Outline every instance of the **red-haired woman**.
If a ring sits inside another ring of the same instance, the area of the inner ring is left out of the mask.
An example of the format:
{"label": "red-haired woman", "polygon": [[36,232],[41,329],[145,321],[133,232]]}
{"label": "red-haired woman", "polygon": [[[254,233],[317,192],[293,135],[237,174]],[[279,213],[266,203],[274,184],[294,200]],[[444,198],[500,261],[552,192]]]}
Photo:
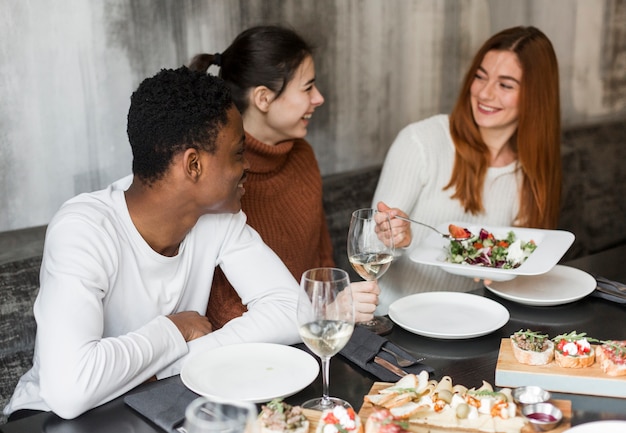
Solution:
{"label": "red-haired woman", "polygon": [[[385,211],[392,207],[391,214],[397,213],[434,225],[450,221],[456,221],[495,226],[518,226],[550,229],[556,227],[559,215],[561,180],[559,79],[557,59],[551,43],[544,33],[534,27],[514,27],[499,32],[486,41],[476,54],[463,82],[458,100],[450,115],[438,115],[405,127],[398,135],[388,152],[374,198],[374,205]],[[396,245],[408,249],[379,282],[381,289],[378,313],[386,313],[391,302],[410,293],[436,290],[467,291],[476,287],[471,279],[450,275],[437,268],[411,262],[408,256],[413,248],[428,234],[427,229],[394,218]]]}

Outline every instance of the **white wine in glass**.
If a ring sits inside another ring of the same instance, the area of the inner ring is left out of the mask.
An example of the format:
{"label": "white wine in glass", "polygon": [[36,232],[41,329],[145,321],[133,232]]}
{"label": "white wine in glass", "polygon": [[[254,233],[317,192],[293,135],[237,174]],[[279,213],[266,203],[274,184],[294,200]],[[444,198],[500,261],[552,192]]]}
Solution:
{"label": "white wine in glass", "polygon": [[[356,272],[365,280],[370,281],[377,280],[389,269],[394,257],[394,246],[390,220],[387,214],[373,209],[367,208],[356,210],[352,214],[347,243],[347,252],[350,263]],[[391,331],[393,324],[387,317],[375,316],[371,321],[357,323],[377,334],[385,334]]]}
{"label": "white wine in glass", "polygon": [[369,281],[374,280],[383,275],[390,266],[393,259],[393,255],[388,253],[361,253],[359,254],[355,254],[349,257],[349,261],[356,272],[365,280]]}
{"label": "white wine in glass", "polygon": [[304,272],[301,281],[302,290],[299,297],[297,317],[300,335],[307,347],[321,359],[322,367],[323,390],[322,397],[306,401],[300,406],[304,408],[322,411],[336,406],[351,407],[349,403],[339,398],[329,396],[329,369],[330,359],[345,346],[353,333],[354,325],[354,307],[350,285],[349,276],[346,271],[335,268],[316,268]]}

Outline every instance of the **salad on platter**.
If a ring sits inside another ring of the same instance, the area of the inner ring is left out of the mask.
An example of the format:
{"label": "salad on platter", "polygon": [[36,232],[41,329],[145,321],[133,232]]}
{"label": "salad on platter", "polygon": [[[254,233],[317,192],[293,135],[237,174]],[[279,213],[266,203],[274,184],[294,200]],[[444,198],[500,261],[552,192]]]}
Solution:
{"label": "salad on platter", "polygon": [[452,237],[450,243],[446,260],[451,263],[465,264],[503,269],[514,269],[520,266],[535,250],[537,246],[533,240],[524,241],[518,238],[514,231],[509,231],[505,238],[496,238],[494,234],[483,228],[476,234],[465,228],[450,224],[449,231]]}

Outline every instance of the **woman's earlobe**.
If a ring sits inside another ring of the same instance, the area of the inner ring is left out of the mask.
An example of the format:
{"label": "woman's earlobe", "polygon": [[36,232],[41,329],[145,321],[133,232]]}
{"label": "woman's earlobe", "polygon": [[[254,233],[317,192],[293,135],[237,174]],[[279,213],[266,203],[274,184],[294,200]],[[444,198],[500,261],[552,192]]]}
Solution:
{"label": "woman's earlobe", "polygon": [[253,89],[252,94],[252,101],[257,108],[258,109],[263,112],[267,112],[269,109],[269,107],[274,98],[274,92],[265,86],[258,86]]}

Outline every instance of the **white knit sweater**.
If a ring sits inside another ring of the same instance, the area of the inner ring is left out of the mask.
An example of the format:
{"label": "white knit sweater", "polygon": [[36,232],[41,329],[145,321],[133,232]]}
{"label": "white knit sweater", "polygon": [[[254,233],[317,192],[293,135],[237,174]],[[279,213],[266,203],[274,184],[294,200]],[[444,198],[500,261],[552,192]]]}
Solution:
{"label": "white knit sweater", "polygon": [[[452,221],[466,222],[472,225],[511,226],[519,209],[519,190],[521,183],[521,174],[516,161],[504,167],[488,168],[483,193],[484,214],[474,215],[465,212],[459,201],[450,198],[454,190],[442,190],[450,179],[455,156],[454,146],[449,130],[448,115],[437,115],[428,119],[408,125],[398,135],[387,155],[373,200],[373,208],[380,201],[406,212],[410,217],[433,226]],[[470,291],[478,286],[472,279],[453,275],[433,266],[418,264],[409,259],[409,255],[425,236],[431,233],[427,228],[412,224],[413,241],[410,246],[402,251],[402,256],[393,262],[390,268],[380,281],[381,293],[377,314],[386,314],[391,303],[400,298],[415,293],[431,291]]]}
{"label": "white knit sweater", "polygon": [[[291,344],[301,341],[298,333],[296,315],[299,286],[287,268],[247,223],[244,213],[203,215],[184,239],[176,256],[167,258],[153,251],[134,226],[126,205],[124,191],[130,184],[131,178],[127,177],[101,191],[80,195],[65,203],[48,226],[41,270],[41,287],[34,306],[34,314],[38,325],[33,366],[20,380],[5,413],[24,408],[53,411],[63,418],[72,418],[89,409],[100,405],[126,392],[156,375],[160,378],[178,374],[186,360],[195,354],[225,345],[252,342]],[[168,315],[183,311],[205,312],[216,265],[221,266],[248,310],[243,316],[232,320],[219,330],[187,343]]]}

